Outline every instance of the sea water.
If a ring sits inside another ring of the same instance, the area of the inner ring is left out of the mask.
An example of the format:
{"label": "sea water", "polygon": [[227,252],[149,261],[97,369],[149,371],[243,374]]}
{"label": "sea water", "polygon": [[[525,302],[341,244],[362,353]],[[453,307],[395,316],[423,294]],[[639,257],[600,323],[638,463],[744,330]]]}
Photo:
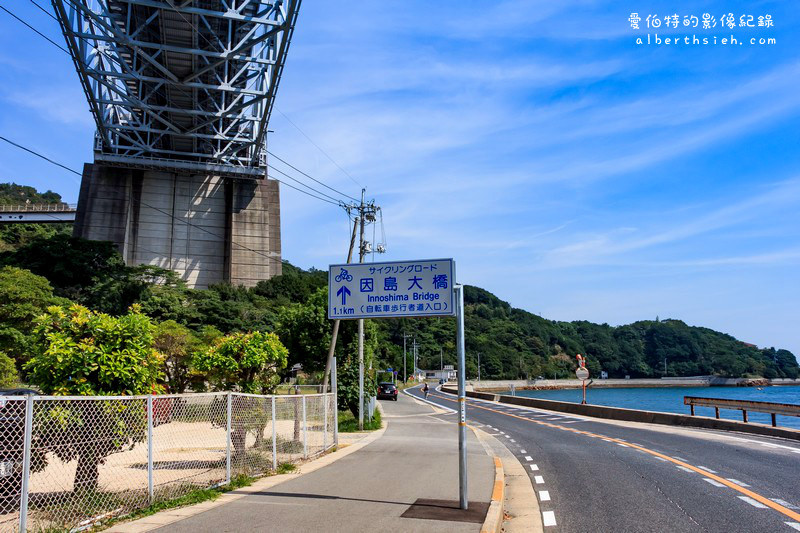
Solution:
{"label": "sea water", "polygon": [[[587,403],[606,406],[684,414],[690,414],[690,407],[683,403],[684,396],[688,396],[781,403],[800,405],[800,386],[770,386],[759,390],[755,387],[680,387],[658,388],[593,388],[587,387]],[[558,390],[516,390],[517,396],[521,396],[560,401],[580,403],[582,398],[582,389],[562,389]],[[800,429],[800,417],[777,415],[777,425]],[[748,411],[748,421],[771,425],[770,414]],[[720,409],[720,418],[742,421],[742,412],[737,410]],[[715,417],[714,408],[695,407],[695,415]]]}

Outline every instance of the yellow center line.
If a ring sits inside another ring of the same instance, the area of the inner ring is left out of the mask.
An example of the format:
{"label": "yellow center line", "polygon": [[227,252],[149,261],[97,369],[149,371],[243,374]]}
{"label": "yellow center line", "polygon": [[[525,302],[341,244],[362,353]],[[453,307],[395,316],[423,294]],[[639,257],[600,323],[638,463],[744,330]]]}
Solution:
{"label": "yellow center line", "polygon": [[[483,406],[473,402],[471,406],[477,408],[541,425],[591,437],[603,439],[630,447],[663,459],[693,471],[707,478],[712,479],[773,509],[796,521],[800,521],[800,513],[795,512],[771,500],[726,479],[682,461],[642,446],[633,444],[611,437],[546,422],[531,419]],[[436,397],[449,401],[455,400],[436,394]]]}

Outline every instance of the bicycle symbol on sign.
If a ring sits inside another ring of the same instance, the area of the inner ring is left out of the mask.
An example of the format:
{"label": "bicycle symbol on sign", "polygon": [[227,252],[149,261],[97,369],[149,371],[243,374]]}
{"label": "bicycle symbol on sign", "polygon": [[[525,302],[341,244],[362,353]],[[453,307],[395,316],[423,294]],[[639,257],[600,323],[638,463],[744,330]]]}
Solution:
{"label": "bicycle symbol on sign", "polygon": [[341,268],[341,270],[340,274],[335,277],[335,281],[338,282],[344,281],[351,282],[353,279],[353,275],[349,274],[347,270],[343,268]]}

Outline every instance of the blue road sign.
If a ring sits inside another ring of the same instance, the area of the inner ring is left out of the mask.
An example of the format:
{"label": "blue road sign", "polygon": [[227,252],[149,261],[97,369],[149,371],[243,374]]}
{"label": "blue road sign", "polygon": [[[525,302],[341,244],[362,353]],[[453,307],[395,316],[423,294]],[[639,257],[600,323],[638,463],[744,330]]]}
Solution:
{"label": "blue road sign", "polygon": [[329,270],[329,299],[328,318],[333,319],[386,318],[436,316],[454,316],[456,311],[454,294],[455,266],[453,259],[439,259],[378,263],[348,264],[330,265]]}

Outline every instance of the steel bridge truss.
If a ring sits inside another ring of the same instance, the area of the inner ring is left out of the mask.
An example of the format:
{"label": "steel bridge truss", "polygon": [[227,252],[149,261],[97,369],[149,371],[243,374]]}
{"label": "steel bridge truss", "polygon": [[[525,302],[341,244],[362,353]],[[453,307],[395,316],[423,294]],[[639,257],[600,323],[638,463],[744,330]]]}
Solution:
{"label": "steel bridge truss", "polygon": [[169,168],[237,176],[264,177],[266,168],[265,146],[267,126],[301,0],[51,0],[97,125],[95,160],[134,168]]}

